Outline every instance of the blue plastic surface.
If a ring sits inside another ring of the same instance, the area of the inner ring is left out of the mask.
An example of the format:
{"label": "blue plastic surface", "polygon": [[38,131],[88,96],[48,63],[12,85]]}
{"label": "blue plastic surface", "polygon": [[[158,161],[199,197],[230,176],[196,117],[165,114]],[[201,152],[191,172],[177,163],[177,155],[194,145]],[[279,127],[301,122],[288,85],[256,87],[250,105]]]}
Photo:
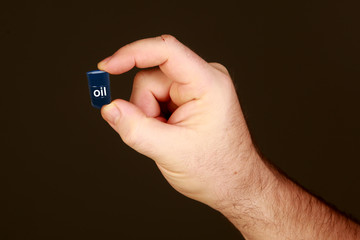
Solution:
{"label": "blue plastic surface", "polygon": [[99,70],[94,70],[96,71],[91,71],[87,72],[88,83],[92,106],[99,109],[104,105],[109,104],[111,101],[110,86],[109,74],[107,72]]}

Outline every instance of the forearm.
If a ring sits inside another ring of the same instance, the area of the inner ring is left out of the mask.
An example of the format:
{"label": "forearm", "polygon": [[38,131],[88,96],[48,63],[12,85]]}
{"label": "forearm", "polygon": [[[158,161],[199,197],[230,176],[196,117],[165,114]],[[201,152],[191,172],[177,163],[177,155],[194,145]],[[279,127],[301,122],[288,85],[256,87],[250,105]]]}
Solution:
{"label": "forearm", "polygon": [[360,239],[360,226],[348,219],[308,193],[267,164],[257,155],[251,161],[250,173],[247,177],[251,180],[246,180],[247,186],[241,184],[241,188],[226,191],[237,193],[228,195],[229,199],[225,204],[218,208],[242,233],[246,239],[327,239]]}

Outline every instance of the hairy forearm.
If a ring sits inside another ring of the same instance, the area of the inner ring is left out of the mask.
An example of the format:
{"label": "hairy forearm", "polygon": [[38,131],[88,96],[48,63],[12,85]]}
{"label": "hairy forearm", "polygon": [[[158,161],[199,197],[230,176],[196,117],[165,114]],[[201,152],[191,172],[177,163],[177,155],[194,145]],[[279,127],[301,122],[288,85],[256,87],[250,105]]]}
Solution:
{"label": "hairy forearm", "polygon": [[228,201],[218,208],[242,233],[246,239],[327,239],[360,239],[360,226],[348,219],[319,200],[285,177],[256,155],[249,163],[251,163],[250,171],[245,182],[247,186],[241,183],[241,187],[234,189],[227,189],[228,192],[235,192],[235,194],[228,194]]}

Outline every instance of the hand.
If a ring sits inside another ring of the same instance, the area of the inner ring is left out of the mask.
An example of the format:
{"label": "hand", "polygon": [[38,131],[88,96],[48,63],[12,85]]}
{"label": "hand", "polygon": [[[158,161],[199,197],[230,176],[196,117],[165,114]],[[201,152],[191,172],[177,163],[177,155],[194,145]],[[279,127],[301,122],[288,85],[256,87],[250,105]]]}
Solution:
{"label": "hand", "polygon": [[206,62],[171,36],[165,35],[157,38],[141,40],[130,44],[120,49],[112,56],[99,63],[99,68],[113,74],[120,74],[129,70],[135,66],[142,68],[156,67],[149,70],[140,71],[136,76],[130,101],[116,100],[101,109],[103,117],[120,135],[124,142],[139,152],[153,159],[169,183],[182,194],[202,202],[220,211],[240,230],[246,239],[360,239],[360,227],[299,187],[277,171],[257,154],[251,140],[232,81],[225,67],[219,64]]}
{"label": "hand", "polygon": [[157,67],[151,69],[139,71],[134,80],[132,94],[129,102],[119,99],[102,108],[102,116],[120,135],[124,142],[139,152],[153,159],[169,183],[178,191],[187,196],[217,208],[232,188],[239,189],[238,182],[244,182],[251,166],[250,161],[256,154],[245,122],[240,107],[233,83],[225,67],[217,63],[208,63],[174,38],[168,35],[136,41],[121,48],[112,56],[99,63],[98,68],[113,74],[121,74],[135,67],[144,68]]}

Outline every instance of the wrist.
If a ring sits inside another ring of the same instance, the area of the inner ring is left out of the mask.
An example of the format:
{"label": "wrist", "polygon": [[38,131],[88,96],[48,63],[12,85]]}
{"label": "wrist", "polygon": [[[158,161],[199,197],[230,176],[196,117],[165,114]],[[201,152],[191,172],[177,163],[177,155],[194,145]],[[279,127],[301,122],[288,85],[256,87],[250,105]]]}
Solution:
{"label": "wrist", "polygon": [[254,148],[245,159],[244,156],[239,156],[240,161],[237,161],[242,163],[241,170],[233,172],[232,178],[226,185],[221,187],[219,191],[219,199],[214,208],[220,212],[232,222],[241,216],[245,216],[252,213],[259,211],[267,195],[271,192],[274,187],[278,185],[279,179],[275,176],[275,172],[261,157]]}

